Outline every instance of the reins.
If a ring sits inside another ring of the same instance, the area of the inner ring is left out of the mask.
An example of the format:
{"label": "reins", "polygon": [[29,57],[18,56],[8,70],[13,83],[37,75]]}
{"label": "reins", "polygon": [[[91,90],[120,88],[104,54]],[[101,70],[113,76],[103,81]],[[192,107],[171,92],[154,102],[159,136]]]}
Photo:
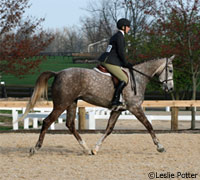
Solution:
{"label": "reins", "polygon": [[159,84],[161,84],[163,83],[155,79],[152,79],[154,78],[150,76],[132,67],[133,68],[129,68],[132,70],[146,77],[150,80],[155,82]]}
{"label": "reins", "polygon": [[164,69],[163,67],[163,69],[159,75],[160,76],[164,70],[166,71],[165,76],[165,80],[161,82],[161,81],[154,79],[152,79],[154,78],[150,76],[132,67],[133,68],[129,68],[132,70],[148,78],[149,80],[159,84],[163,84],[163,82],[166,82],[171,80],[173,79],[169,79],[168,81],[168,74],[167,70],[168,64],[168,58],[166,58],[166,64]]}

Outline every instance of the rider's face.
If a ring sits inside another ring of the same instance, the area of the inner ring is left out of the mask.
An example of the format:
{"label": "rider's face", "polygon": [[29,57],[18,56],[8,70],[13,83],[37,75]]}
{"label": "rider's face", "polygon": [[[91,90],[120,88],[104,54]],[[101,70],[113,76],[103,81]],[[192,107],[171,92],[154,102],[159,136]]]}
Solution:
{"label": "rider's face", "polygon": [[130,27],[126,26],[125,32],[127,35],[128,31],[129,33]]}
{"label": "rider's face", "polygon": [[129,26],[123,26],[122,30],[127,34],[129,32],[130,28]]}

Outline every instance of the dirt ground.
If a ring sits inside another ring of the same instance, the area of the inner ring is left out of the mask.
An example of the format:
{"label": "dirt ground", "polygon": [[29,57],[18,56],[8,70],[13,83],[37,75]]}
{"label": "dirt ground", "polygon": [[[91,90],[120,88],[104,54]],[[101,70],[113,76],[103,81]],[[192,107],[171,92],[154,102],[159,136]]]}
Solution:
{"label": "dirt ground", "polygon": [[[118,120],[114,128],[114,129],[119,130],[123,129],[126,130],[146,130],[146,128],[137,120]],[[154,129],[155,130],[171,130],[171,121],[158,120],[154,120],[152,121],[152,125]],[[181,130],[186,129],[190,129],[191,127],[191,122],[189,121],[179,121],[178,124],[178,129]],[[96,129],[105,130],[108,122],[108,120],[97,120],[96,123]],[[67,130],[65,123],[65,122],[60,124],[58,123],[55,124],[55,129],[60,129],[65,130],[65,129]],[[195,127],[196,129],[200,129],[200,121],[196,121]],[[88,121],[86,121],[86,129],[88,129],[89,128]],[[76,122],[76,127],[78,130],[78,122]]]}
{"label": "dirt ground", "polygon": [[[0,179],[3,180],[83,180],[147,180],[156,175],[155,179],[171,179],[185,179],[200,179],[200,134],[178,134],[174,133],[168,134],[157,134],[158,137],[166,149],[166,153],[161,153],[157,152],[149,134],[113,134],[108,137],[97,155],[93,156],[85,155],[73,136],[68,134],[46,134],[45,140],[42,149],[38,153],[31,157],[29,157],[29,151],[30,147],[34,146],[38,138],[38,134],[24,134],[6,133],[4,134],[0,134]],[[91,149],[102,134],[82,134],[83,139],[87,142],[88,145]]]}

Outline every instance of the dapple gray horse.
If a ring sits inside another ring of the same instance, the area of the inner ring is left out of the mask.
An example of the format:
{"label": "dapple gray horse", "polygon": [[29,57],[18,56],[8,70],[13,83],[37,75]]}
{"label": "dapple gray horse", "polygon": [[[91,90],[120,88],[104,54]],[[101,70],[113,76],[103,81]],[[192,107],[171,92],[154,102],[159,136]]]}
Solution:
{"label": "dapple gray horse", "polygon": [[[103,107],[109,108],[114,92],[114,86],[111,77],[101,74],[93,69],[75,68],[71,68],[56,72],[49,71],[41,73],[36,82],[33,94],[28,104],[25,112],[21,119],[23,119],[34,106],[37,101],[47,89],[49,78],[54,77],[54,80],[52,86],[53,111],[44,119],[38,142],[34,148],[31,148],[30,153],[32,155],[42,147],[43,142],[46,131],[54,121],[56,121],[63,111],[67,110],[66,125],[77,140],[86,153],[91,154],[97,154],[101,145],[106,138],[112,131],[119,116],[120,116],[121,110],[117,111],[112,110],[109,118],[105,133],[96,144],[93,150],[89,150],[85,142],[81,137],[75,128],[75,120],[77,105],[77,101],[80,99],[92,104]],[[173,89],[173,66],[172,61],[174,56],[171,57],[152,60],[135,65],[133,71],[135,79],[136,91],[136,95],[131,87],[131,82],[123,89],[123,98],[126,106],[126,110],[129,110],[146,128],[150,134],[159,152],[165,151],[164,147],[161,144],[155,134],[152,126],[146,117],[141,106],[144,99],[144,95],[147,83],[149,82],[150,78],[155,75],[159,75],[159,81],[162,82],[164,89],[168,91]],[[129,70],[125,68],[125,70],[129,75]]]}

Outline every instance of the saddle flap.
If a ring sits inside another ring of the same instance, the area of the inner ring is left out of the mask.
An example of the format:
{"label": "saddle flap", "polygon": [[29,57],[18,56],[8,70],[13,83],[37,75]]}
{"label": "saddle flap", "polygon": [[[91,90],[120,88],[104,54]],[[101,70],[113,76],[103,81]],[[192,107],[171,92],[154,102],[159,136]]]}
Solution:
{"label": "saddle flap", "polygon": [[104,73],[108,73],[110,72],[106,69],[107,68],[101,65],[98,65],[96,68],[102,72]]}
{"label": "saddle flap", "polygon": [[[119,79],[109,72],[106,67],[102,66],[103,65],[98,65],[96,68],[100,71],[104,73],[110,73],[112,77],[113,82],[115,87],[118,85],[119,81]],[[129,80],[128,74],[123,68],[122,70],[126,75],[128,78]]]}

